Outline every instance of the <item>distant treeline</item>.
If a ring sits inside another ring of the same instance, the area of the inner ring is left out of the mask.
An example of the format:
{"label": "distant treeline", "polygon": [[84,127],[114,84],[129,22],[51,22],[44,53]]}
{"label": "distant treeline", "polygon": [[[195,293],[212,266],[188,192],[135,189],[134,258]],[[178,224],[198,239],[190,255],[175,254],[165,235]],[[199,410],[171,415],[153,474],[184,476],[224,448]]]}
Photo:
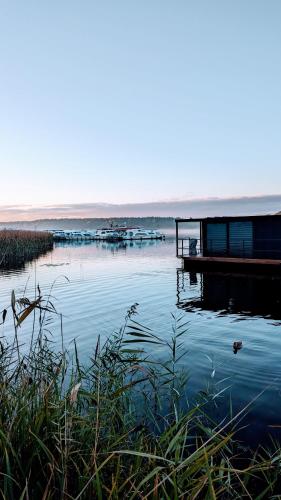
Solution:
{"label": "distant treeline", "polygon": [[[157,229],[164,233],[168,237],[175,237],[176,224],[174,217],[129,217],[95,218],[71,218],[49,219],[44,219],[32,221],[21,221],[10,223],[2,223],[2,227],[13,229],[35,230],[38,231],[62,229],[63,230],[95,230],[104,227],[108,227],[112,224],[115,225],[127,225],[127,227],[133,226],[134,227],[139,226],[148,229]],[[189,222],[188,227],[184,224],[180,229],[182,234],[183,231],[197,228],[198,224],[196,223]]]}
{"label": "distant treeline", "polygon": [[111,223],[120,225],[125,224],[128,226],[140,226],[155,229],[175,229],[175,219],[171,217],[113,217],[111,218],[72,218],[50,219],[46,219],[22,222],[21,221],[10,223],[2,223],[2,226],[11,228],[30,229],[44,230],[49,229],[72,229],[83,230],[81,229],[90,230],[109,226]]}

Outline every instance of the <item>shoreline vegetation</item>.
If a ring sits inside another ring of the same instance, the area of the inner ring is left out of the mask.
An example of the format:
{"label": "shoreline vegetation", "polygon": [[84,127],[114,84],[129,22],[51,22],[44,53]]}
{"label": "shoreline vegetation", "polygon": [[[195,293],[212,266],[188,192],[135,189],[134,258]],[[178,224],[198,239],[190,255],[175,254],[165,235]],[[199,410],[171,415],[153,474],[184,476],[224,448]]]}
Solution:
{"label": "shoreline vegetation", "polygon": [[[237,430],[243,425],[243,415],[249,410],[250,404],[236,415],[227,414],[221,423],[213,421],[212,408],[217,397],[223,397],[221,388],[212,394],[203,393],[192,403],[188,402],[188,380],[179,363],[185,355],[182,339],[188,328],[182,317],[172,316],[172,335],[169,341],[164,340],[136,321],[137,303],[131,307],[125,319],[124,326],[102,344],[98,337],[87,364],[82,363],[75,340],[72,353],[65,348],[63,330],[61,326],[60,348],[55,344],[49,331],[50,316],[57,314],[49,296],[45,301],[38,286],[38,296],[32,301],[25,297],[17,299],[13,291],[10,307],[2,311],[2,323],[12,319],[15,327],[13,339],[0,337],[0,496],[6,500],[17,498],[72,499],[181,499],[280,498],[280,447],[276,444],[274,449],[242,452],[243,444],[236,439]],[[160,347],[168,354],[163,364],[153,357],[145,347]],[[22,345],[21,327],[25,321],[30,327],[30,344]]]}
{"label": "shoreline vegetation", "polygon": [[21,267],[27,262],[45,253],[53,248],[53,240],[52,235],[42,231],[14,230],[12,229],[4,229],[0,231],[0,269],[5,269]]}

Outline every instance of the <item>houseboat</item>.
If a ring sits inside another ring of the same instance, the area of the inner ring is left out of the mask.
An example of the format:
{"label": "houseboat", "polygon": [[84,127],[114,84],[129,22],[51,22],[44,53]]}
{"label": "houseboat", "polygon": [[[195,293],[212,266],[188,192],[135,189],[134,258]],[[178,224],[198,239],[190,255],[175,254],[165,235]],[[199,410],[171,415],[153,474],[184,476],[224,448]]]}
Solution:
{"label": "houseboat", "polygon": [[[258,216],[220,217],[194,218],[184,219],[176,218],[176,248],[177,256],[183,259],[184,268],[188,269],[195,268],[202,270],[208,269],[217,270],[234,270],[253,271],[270,270],[276,272],[281,272],[281,215],[262,215]],[[188,236],[188,224],[190,228],[190,236]],[[197,235],[195,228],[197,224]]]}

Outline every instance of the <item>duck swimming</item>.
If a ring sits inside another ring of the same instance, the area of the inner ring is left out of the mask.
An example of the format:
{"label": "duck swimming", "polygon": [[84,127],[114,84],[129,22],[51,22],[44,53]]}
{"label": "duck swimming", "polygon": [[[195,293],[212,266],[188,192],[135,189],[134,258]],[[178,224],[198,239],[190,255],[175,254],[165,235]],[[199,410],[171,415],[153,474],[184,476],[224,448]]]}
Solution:
{"label": "duck swimming", "polygon": [[242,349],[242,341],[234,341],[233,346],[233,350],[234,354],[237,354],[238,350]]}

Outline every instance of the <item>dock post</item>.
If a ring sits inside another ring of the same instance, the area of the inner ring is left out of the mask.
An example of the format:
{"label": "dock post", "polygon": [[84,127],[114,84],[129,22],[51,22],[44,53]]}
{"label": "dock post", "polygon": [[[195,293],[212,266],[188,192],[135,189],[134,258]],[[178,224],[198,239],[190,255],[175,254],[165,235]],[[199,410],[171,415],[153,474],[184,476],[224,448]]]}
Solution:
{"label": "dock post", "polygon": [[177,258],[179,256],[178,247],[178,220],[176,220],[176,248],[177,246],[176,250],[176,254]]}

